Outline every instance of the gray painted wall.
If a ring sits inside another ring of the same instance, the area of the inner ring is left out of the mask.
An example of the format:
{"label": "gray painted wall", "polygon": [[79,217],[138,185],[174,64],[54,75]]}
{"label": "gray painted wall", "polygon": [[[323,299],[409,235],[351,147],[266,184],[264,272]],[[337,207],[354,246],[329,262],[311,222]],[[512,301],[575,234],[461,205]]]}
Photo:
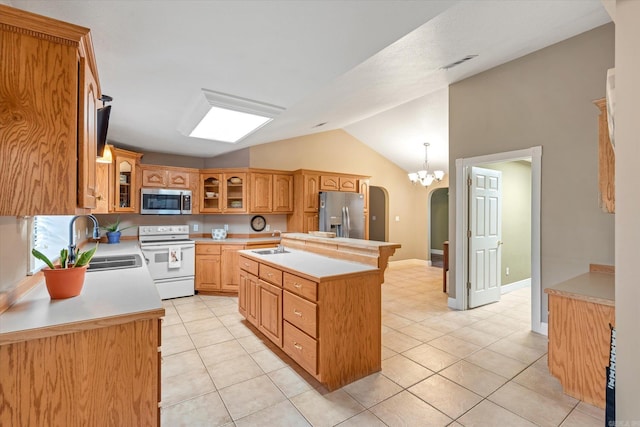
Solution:
{"label": "gray painted wall", "polygon": [[443,250],[443,242],[448,240],[448,232],[449,220],[448,216],[449,206],[449,192],[448,188],[435,189],[431,197],[431,207],[430,211],[431,215],[430,219],[431,221],[431,242],[430,246],[432,250]]}
{"label": "gray painted wall", "polygon": [[[598,203],[597,165],[598,111],[591,101],[605,96],[606,70],[614,66],[614,25],[608,24],[451,85],[450,90],[450,171],[454,171],[456,159],[542,146],[541,265],[541,281],[543,289],[587,271],[590,263],[614,264],[614,216],[601,212]],[[455,201],[456,175],[450,173],[450,231],[451,252],[455,254],[455,230],[456,224]],[[547,298],[542,293],[541,321],[547,322]],[[451,281],[455,283],[455,259],[451,259]],[[455,286],[449,292],[455,297]]]}

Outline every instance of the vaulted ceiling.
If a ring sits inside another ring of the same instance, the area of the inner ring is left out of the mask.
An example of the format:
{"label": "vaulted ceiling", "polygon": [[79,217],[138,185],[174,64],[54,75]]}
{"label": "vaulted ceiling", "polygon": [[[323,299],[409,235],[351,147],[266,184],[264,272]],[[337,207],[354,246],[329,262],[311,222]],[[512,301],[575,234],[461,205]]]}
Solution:
{"label": "vaulted ceiling", "polygon": [[[611,21],[599,0],[376,1],[364,0],[225,1],[41,0],[4,0],[12,6],[91,28],[103,92],[113,97],[109,140],[142,150],[210,157],[250,146],[322,131],[342,128],[407,171],[419,168],[424,158],[423,142],[431,142],[429,154],[432,169],[448,169],[448,85]],[[285,107],[284,113],[238,144],[232,144],[189,138],[177,131],[183,114],[202,88]],[[478,57],[448,70],[442,68],[471,54]]]}

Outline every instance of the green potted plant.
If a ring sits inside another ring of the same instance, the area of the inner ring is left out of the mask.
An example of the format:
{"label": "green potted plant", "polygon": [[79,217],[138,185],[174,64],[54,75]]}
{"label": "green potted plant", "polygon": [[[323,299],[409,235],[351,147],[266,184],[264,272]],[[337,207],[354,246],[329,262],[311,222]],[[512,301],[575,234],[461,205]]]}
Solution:
{"label": "green potted plant", "polygon": [[96,252],[98,244],[91,249],[83,252],[77,251],[74,264],[69,263],[68,250],[65,248],[60,251],[59,265],[55,265],[47,256],[35,249],[32,249],[32,255],[46,263],[48,265],[43,270],[47,289],[52,299],[60,299],[73,297],[79,295],[82,289],[88,264]]}
{"label": "green potted plant", "polygon": [[100,227],[106,231],[107,238],[109,244],[114,244],[120,242],[121,231],[134,227],[134,225],[122,228],[120,226],[120,218],[118,217],[115,222]]}

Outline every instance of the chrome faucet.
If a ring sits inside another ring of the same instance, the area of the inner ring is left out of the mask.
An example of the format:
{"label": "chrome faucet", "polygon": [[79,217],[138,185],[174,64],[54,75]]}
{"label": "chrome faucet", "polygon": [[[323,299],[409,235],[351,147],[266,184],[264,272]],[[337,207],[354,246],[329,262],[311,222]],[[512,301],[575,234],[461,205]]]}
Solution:
{"label": "chrome faucet", "polygon": [[281,237],[282,232],[279,230],[273,230],[272,235],[273,238],[276,234],[277,233],[279,234],[277,235]]}
{"label": "chrome faucet", "polygon": [[93,221],[94,225],[92,237],[95,241],[96,240],[100,239],[100,235],[99,224],[97,219],[94,215],[91,214],[87,215],[77,215],[72,218],[69,225],[69,238],[68,257],[67,261],[69,265],[75,263],[75,259],[76,255],[75,251],[76,247],[74,243],[74,224],[76,220],[80,217],[85,216]]}

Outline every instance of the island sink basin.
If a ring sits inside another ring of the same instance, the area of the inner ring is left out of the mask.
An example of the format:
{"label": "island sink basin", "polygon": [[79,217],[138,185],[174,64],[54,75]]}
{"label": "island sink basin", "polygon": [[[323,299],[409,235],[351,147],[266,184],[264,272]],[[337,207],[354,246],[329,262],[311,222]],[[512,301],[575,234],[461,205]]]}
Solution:
{"label": "island sink basin", "polygon": [[257,254],[263,255],[280,254],[285,253],[289,253],[291,252],[283,249],[276,248],[271,249],[255,250],[253,252]]}
{"label": "island sink basin", "polygon": [[123,255],[101,256],[94,256],[91,261],[87,269],[88,271],[122,269],[142,267],[142,260],[140,256],[136,254],[131,255]]}

